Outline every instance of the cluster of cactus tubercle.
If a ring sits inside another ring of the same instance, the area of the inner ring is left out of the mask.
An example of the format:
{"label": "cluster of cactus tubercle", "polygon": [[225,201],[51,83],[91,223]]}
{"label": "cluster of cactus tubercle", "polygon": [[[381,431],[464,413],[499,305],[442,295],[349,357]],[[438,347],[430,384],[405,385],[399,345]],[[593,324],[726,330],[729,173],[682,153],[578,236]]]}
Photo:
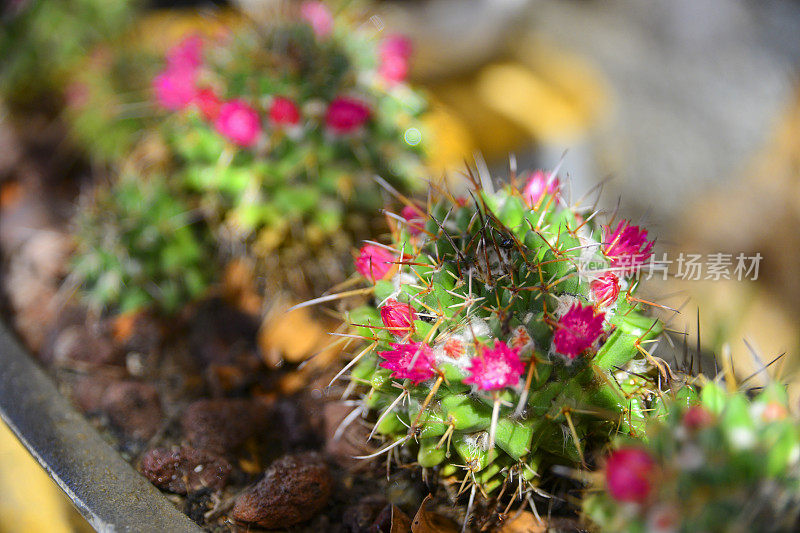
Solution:
{"label": "cluster of cactus tubercle", "polygon": [[[294,14],[280,16],[264,28],[238,28],[220,39],[190,37],[168,53],[164,70],[153,79],[154,99],[168,114],[163,123],[168,150],[175,155],[176,173],[188,193],[196,198],[221,236],[249,242],[247,248],[258,256],[267,257],[294,243],[311,248],[368,225],[356,216],[375,213],[387,199],[373,177],[380,174],[399,190],[411,190],[421,177],[422,128],[417,121],[425,107],[424,99],[403,83],[410,56],[409,42],[399,36],[381,37],[341,24],[321,2],[304,2]],[[341,247],[344,254],[353,241]]]}
{"label": "cluster of cactus tubercle", "polygon": [[345,368],[351,370],[346,395],[359,394],[363,401],[354,412],[374,417],[372,436],[382,436],[386,443],[373,457],[395,448],[416,452],[416,462],[423,468],[436,470],[441,478],[459,479],[463,488],[489,496],[516,486],[518,476],[526,490],[554,464],[583,465],[586,452],[598,453],[617,432],[640,436],[651,403],[659,396],[650,377],[658,371],[650,353],[663,325],[639,311],[641,302],[632,295],[638,283],[634,269],[649,259],[652,245],[645,231],[624,221],[615,227],[597,227],[592,209],[568,205],[556,174],[541,171],[526,175],[523,189],[508,185],[495,192],[476,185],[467,197],[456,198],[443,191],[426,206],[408,203],[400,214],[390,216],[396,223],[390,244],[368,243],[360,249],[355,267],[368,285],[374,303],[351,310],[347,320],[364,344]]}
{"label": "cluster of cactus tubercle", "polygon": [[126,176],[107,187],[101,186],[86,197],[75,221],[75,237],[76,247],[71,266],[71,275],[80,286],[80,293],[91,309],[100,312],[120,313],[149,309],[157,313],[173,313],[205,292],[213,277],[213,261],[209,260],[209,250],[213,250],[208,229],[174,193],[163,178],[142,179]]}
{"label": "cluster of cactus tubercle", "polygon": [[594,476],[596,486],[587,495],[582,505],[587,518],[603,531],[637,532],[752,531],[796,531],[800,523],[800,424],[789,412],[786,392],[781,385],[774,383],[758,393],[747,391],[728,392],[713,381],[699,387],[689,386],[679,391],[677,399],[666,394],[647,425],[647,441],[632,441],[620,438],[608,456],[601,474]]}

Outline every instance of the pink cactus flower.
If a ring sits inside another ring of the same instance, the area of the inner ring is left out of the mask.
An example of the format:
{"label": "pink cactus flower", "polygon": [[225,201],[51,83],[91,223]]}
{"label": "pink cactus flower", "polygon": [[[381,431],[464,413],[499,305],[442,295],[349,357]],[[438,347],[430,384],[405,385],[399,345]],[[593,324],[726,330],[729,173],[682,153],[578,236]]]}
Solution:
{"label": "pink cactus flower", "polygon": [[197,74],[194,69],[184,68],[176,68],[172,69],[168,68],[156,76],[153,80],[153,87],[157,103],[166,110],[177,111],[184,109],[190,105],[194,98],[196,93],[196,86],[195,86]]}
{"label": "pink cactus flower", "polygon": [[336,97],[330,104],[327,110],[325,118],[326,125],[332,132],[342,135],[351,133],[357,130],[365,124],[369,119],[371,115],[371,110],[366,104],[356,99],[345,97]]}
{"label": "pink cactus flower", "polygon": [[696,405],[690,407],[683,416],[682,423],[685,427],[692,430],[696,430],[709,425],[713,421],[714,417],[713,414],[701,406]]}
{"label": "pink cactus flower", "polygon": [[292,126],[297,125],[300,121],[300,112],[294,101],[286,97],[276,96],[273,100],[269,110],[269,118],[272,124],[279,126]]}
{"label": "pink cactus flower", "polygon": [[597,279],[590,282],[590,290],[596,306],[601,308],[610,306],[616,302],[620,292],[619,277],[612,272],[607,272]]}
{"label": "pink cactus flower", "polygon": [[322,1],[306,1],[301,5],[300,10],[301,18],[305,20],[312,28],[315,34],[319,38],[326,38],[332,33],[334,24],[333,15],[327,6]]}
{"label": "pink cactus flower", "polygon": [[394,299],[389,299],[380,309],[381,318],[385,326],[395,335],[403,335],[413,329],[413,321],[418,318],[416,311],[409,303],[402,303]]}
{"label": "pink cactus flower", "polygon": [[178,44],[172,47],[166,54],[167,69],[185,69],[196,70],[202,63],[203,40],[201,36],[195,34],[185,38]]}
{"label": "pink cactus flower", "polygon": [[647,231],[637,226],[630,225],[628,221],[624,220],[618,224],[616,229],[612,232],[609,226],[604,227],[604,243],[603,252],[609,259],[612,267],[619,268],[627,275],[632,274],[648,261],[652,253],[653,241],[647,241]]}
{"label": "pink cactus flower", "polygon": [[427,344],[415,342],[406,344],[391,343],[392,350],[377,353],[385,360],[379,366],[392,371],[392,377],[399,379],[408,379],[417,384],[433,377],[435,373],[435,364],[433,352]]}
{"label": "pink cactus flower", "polygon": [[482,346],[480,355],[471,359],[469,371],[470,376],[464,379],[463,383],[476,385],[479,390],[498,390],[508,387],[512,387],[518,384],[520,377],[524,371],[524,366],[519,357],[519,350],[510,348],[503,341],[495,340],[494,348],[490,349],[486,346]]}
{"label": "pink cactus flower", "polygon": [[373,282],[383,279],[393,268],[397,260],[396,256],[384,248],[375,245],[367,244],[360,249],[358,257],[355,262],[356,270],[363,276]]}
{"label": "pink cactus flower", "polygon": [[408,205],[401,210],[401,217],[407,221],[406,227],[411,235],[418,235],[423,231],[425,223],[425,217],[422,213],[420,208]]}
{"label": "pink cactus flower", "polygon": [[220,108],[214,123],[218,132],[232,142],[242,147],[250,147],[256,144],[262,131],[260,119],[258,113],[246,103],[240,100],[232,100],[223,104]]}
{"label": "pink cactus flower", "polygon": [[401,35],[393,35],[386,38],[381,44],[379,50],[380,63],[378,71],[382,78],[390,84],[395,84],[403,82],[407,78],[410,68],[410,57],[412,53],[412,45],[409,39]]}
{"label": "pink cactus flower", "polygon": [[555,195],[559,193],[560,189],[560,182],[557,176],[551,173],[548,173],[538,169],[537,171],[530,173],[522,193],[525,202],[532,208],[538,205],[542,198],[546,195]]}
{"label": "pink cactus flower", "polygon": [[605,470],[605,477],[607,490],[614,499],[624,502],[642,503],[647,500],[653,489],[657,472],[657,468],[654,460],[646,451],[635,447],[623,447],[613,452],[607,459]]}
{"label": "pink cactus flower", "polygon": [[209,88],[205,88],[197,91],[194,98],[194,104],[199,110],[205,119],[213,122],[218,117],[222,102],[213,90]]}
{"label": "pink cactus flower", "polygon": [[595,313],[595,309],[591,306],[586,306],[576,303],[560,318],[553,339],[554,349],[572,361],[585,351],[589,349],[602,334],[603,330],[604,313]]}

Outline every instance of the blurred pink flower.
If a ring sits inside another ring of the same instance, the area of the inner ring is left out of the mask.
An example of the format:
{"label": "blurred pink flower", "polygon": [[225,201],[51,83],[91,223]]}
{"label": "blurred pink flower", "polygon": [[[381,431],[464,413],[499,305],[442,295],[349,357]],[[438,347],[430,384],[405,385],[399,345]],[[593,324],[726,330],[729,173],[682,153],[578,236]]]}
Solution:
{"label": "blurred pink flower", "polygon": [[195,69],[185,68],[168,68],[159,74],[153,79],[153,86],[157,103],[162,107],[168,110],[177,111],[184,109],[193,101],[196,93],[196,88],[195,84],[197,75]]}
{"label": "blurred pink flower", "polygon": [[385,359],[379,366],[392,371],[392,377],[399,379],[409,379],[416,384],[434,377],[435,371],[435,363],[433,353],[430,347],[426,344],[414,342],[415,343],[401,344],[392,343],[390,351],[379,352],[378,355]]}
{"label": "blurred pink flower", "polygon": [[269,112],[269,118],[272,124],[279,126],[291,126],[300,123],[300,112],[294,101],[288,98],[276,95],[273,99]]}
{"label": "blurred pink flower", "polygon": [[301,5],[300,10],[301,17],[311,26],[316,36],[320,38],[328,37],[333,31],[334,20],[331,12],[324,2],[318,1],[306,1]]}
{"label": "blurred pink flower", "polygon": [[612,452],[606,461],[605,470],[606,487],[610,495],[615,499],[622,502],[642,503],[648,499],[656,481],[657,468],[654,460],[646,451],[635,447],[624,447]]}
{"label": "blurred pink flower", "polygon": [[209,88],[205,88],[197,91],[194,98],[194,103],[200,111],[204,118],[209,121],[213,121],[218,117],[222,102],[213,90]]}
{"label": "blurred pink flower", "polygon": [[239,100],[232,100],[222,104],[214,123],[218,132],[234,143],[242,147],[251,147],[257,142],[262,130],[259,116],[256,111],[243,101]]}
{"label": "blurred pink flower", "polygon": [[572,360],[591,347],[603,332],[604,313],[595,313],[595,309],[591,306],[586,306],[576,303],[559,319],[553,339],[553,344],[556,351]]}
{"label": "blurred pink flower", "polygon": [[468,371],[471,375],[464,379],[463,383],[476,385],[479,390],[499,390],[506,387],[512,387],[517,385],[521,375],[524,371],[524,366],[519,357],[519,350],[510,348],[503,341],[495,340],[494,349],[482,345],[480,355],[471,359]]}
{"label": "blurred pink flower", "polygon": [[375,245],[367,244],[360,249],[358,258],[355,261],[356,270],[363,276],[373,282],[384,278],[393,267],[396,261],[396,256],[384,248]]}
{"label": "blurred pink flower", "polygon": [[166,56],[167,69],[180,69],[185,68],[195,70],[202,64],[203,41],[201,36],[195,34],[184,38],[182,41],[168,50]]}
{"label": "blurred pink flower", "polygon": [[407,78],[410,68],[410,57],[412,53],[412,45],[409,39],[401,35],[393,35],[386,38],[381,44],[379,50],[379,56],[380,62],[378,70],[379,74],[388,82],[392,84],[403,82]]}
{"label": "blurred pink flower", "polygon": [[523,197],[526,203],[532,208],[538,204],[545,195],[555,195],[559,193],[560,189],[560,182],[557,176],[551,173],[548,173],[538,169],[537,171],[530,173],[523,191]]}
{"label": "blurred pink flower", "polygon": [[345,97],[336,97],[329,105],[326,113],[325,120],[327,127],[336,134],[346,134],[351,133],[363,126],[369,119],[371,114],[370,108],[364,103],[356,99]]}
{"label": "blurred pink flower", "polygon": [[426,217],[422,214],[422,210],[418,207],[407,205],[401,210],[401,217],[407,221],[406,227],[411,235],[418,235],[423,231]]}
{"label": "blurred pink flower", "polygon": [[417,314],[414,308],[408,303],[402,303],[394,299],[389,299],[380,309],[380,313],[383,323],[393,335],[403,335],[413,328],[413,321],[417,319]]}

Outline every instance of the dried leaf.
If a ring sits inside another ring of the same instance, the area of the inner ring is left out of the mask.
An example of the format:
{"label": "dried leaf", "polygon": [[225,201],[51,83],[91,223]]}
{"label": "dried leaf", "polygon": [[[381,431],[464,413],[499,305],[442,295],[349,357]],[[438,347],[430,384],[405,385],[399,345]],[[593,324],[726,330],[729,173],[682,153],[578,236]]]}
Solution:
{"label": "dried leaf", "polygon": [[529,511],[525,511],[520,513],[512,515],[510,519],[505,522],[498,531],[498,533],[545,533],[547,530],[546,526],[540,521]]}
{"label": "dried leaf", "polygon": [[306,308],[297,309],[288,313],[284,312],[288,307],[281,306],[281,309],[271,313],[265,320],[259,333],[259,345],[268,365],[277,366],[282,359],[294,363],[301,362],[314,354],[323,341],[327,340],[326,332],[312,317],[310,311]]}
{"label": "dried leaf", "polygon": [[225,299],[238,308],[249,314],[256,315],[260,314],[263,302],[261,297],[257,290],[256,279],[252,265],[247,261],[243,259],[237,259],[227,263],[222,280],[222,291]]}
{"label": "dried leaf", "polygon": [[426,509],[426,505],[431,498],[429,494],[422,503],[411,525],[411,533],[458,533],[459,529],[451,520]]}

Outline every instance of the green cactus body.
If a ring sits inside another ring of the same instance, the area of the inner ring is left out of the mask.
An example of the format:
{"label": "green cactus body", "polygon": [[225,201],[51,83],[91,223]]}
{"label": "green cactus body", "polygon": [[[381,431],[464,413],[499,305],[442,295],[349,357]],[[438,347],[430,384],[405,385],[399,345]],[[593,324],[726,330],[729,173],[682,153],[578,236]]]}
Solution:
{"label": "green cactus body", "polygon": [[75,229],[76,249],[72,264],[72,273],[82,284],[82,294],[89,305],[97,310],[121,312],[150,308],[158,312],[173,313],[205,291],[210,281],[213,270],[208,257],[210,235],[204,225],[195,224],[188,208],[174,194],[161,179],[140,180],[126,177],[109,187],[96,189],[90,204],[79,211]]}
{"label": "green cactus body", "polygon": [[[220,238],[269,265],[277,262],[278,269],[263,269],[261,275],[267,279],[280,270],[293,270],[276,277],[282,285],[302,270],[312,288],[343,280],[342,257],[346,257],[355,240],[370,235],[369,227],[382,220],[375,216],[387,197],[374,178],[379,175],[400,191],[410,191],[422,184],[423,129],[418,120],[427,103],[404,83],[388,84],[378,75],[380,38],[339,20],[332,35],[317,37],[309,25],[292,17],[280,16],[265,28],[238,28],[223,40],[205,39],[201,62],[195,73],[197,87],[213,106],[193,103],[164,119],[164,138],[187,197],[199,205]],[[225,125],[225,106],[230,102],[245,106],[257,116],[258,139],[235,141],[229,133],[237,126]]]}
{"label": "green cactus body", "polygon": [[583,504],[586,517],[603,531],[637,532],[641,531],[710,532],[757,531],[796,531],[800,522],[800,424],[789,413],[787,396],[782,386],[773,384],[757,394],[744,391],[729,393],[712,381],[702,385],[689,386],[695,399],[687,407],[686,396],[676,397],[665,395],[658,410],[662,413],[647,422],[647,442],[619,439],[607,460],[601,490],[589,492]]}
{"label": "green cactus body", "polygon": [[[364,245],[355,266],[373,288],[374,303],[354,309],[347,317],[355,332],[371,343],[353,366],[349,393],[358,388],[366,405],[377,413],[375,433],[383,437],[388,446],[403,441],[403,448],[416,449],[419,466],[438,469],[440,476],[466,477],[483,494],[490,495],[512,480],[513,472],[524,472],[525,485],[538,483],[551,464],[580,465],[588,453],[596,453],[618,432],[638,436],[644,427],[645,413],[656,397],[652,380],[625,381],[627,368],[635,368],[638,376],[656,373],[646,356],[663,325],[641,313],[630,293],[637,278],[611,265],[620,259],[619,248],[605,246],[601,229],[580,209],[568,206],[558,192],[532,197],[530,181],[523,192],[509,185],[496,192],[475,188],[468,199],[444,195],[426,208],[415,206],[404,212],[420,211],[399,223],[388,246]],[[645,234],[625,235],[612,234],[618,245],[629,239],[629,250],[645,251],[637,260],[646,261],[650,250]],[[594,321],[595,336],[579,323],[569,326],[568,318],[577,309]],[[586,342],[577,348],[569,343],[579,337]],[[592,283],[601,277],[610,283],[604,286]],[[529,179],[542,179],[543,172]]]}

